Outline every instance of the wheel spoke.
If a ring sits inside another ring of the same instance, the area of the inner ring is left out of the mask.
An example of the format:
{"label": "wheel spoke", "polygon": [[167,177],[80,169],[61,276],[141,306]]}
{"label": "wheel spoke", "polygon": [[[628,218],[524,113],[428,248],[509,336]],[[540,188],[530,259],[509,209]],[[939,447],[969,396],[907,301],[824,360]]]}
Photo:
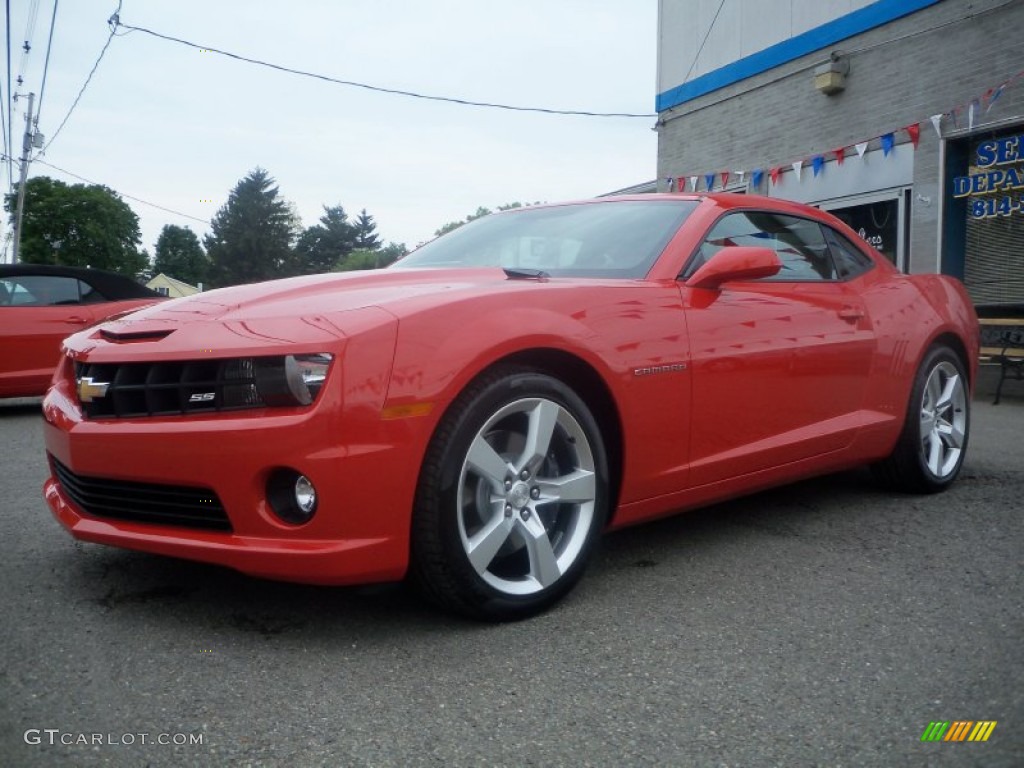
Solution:
{"label": "wheel spoke", "polygon": [[514,520],[498,513],[479,531],[469,539],[467,547],[467,554],[471,563],[476,571],[481,575],[485,572],[497,553],[508,538],[514,526]]}
{"label": "wheel spoke", "polygon": [[527,520],[521,522],[524,530],[524,538],[530,566],[530,575],[540,583],[542,587],[546,587],[555,582],[562,575],[546,530],[543,524],[537,515],[533,515]]}
{"label": "wheel spoke", "polygon": [[942,412],[948,409],[953,403],[953,399],[960,385],[959,375],[952,375],[947,378],[941,393],[935,403],[935,408],[937,412]]}
{"label": "wheel spoke", "polygon": [[937,433],[933,432],[928,436],[929,450],[927,465],[934,475],[939,475],[942,467],[943,447],[942,441],[939,437]]}
{"label": "wheel spoke", "polygon": [[583,503],[593,501],[596,495],[596,480],[593,472],[582,470],[577,470],[573,473],[557,478],[538,479],[538,483],[541,493],[541,501],[548,502]]}
{"label": "wheel spoke", "polygon": [[942,392],[942,388],[939,375],[936,371],[929,377],[927,382],[923,408],[931,414],[936,408]]}
{"label": "wheel spoke", "polygon": [[482,436],[478,436],[474,441],[467,456],[466,462],[467,466],[486,479],[497,489],[501,488],[506,477],[515,470],[504,460]]}
{"label": "wheel spoke", "polygon": [[541,400],[529,412],[529,424],[525,447],[517,469],[531,469],[535,470],[547,455],[558,416],[561,410],[560,406],[548,400]]}
{"label": "wheel spoke", "polygon": [[964,441],[964,433],[953,424],[945,422],[941,422],[937,425],[936,430],[943,443],[947,446],[954,449],[958,449],[962,448]]}

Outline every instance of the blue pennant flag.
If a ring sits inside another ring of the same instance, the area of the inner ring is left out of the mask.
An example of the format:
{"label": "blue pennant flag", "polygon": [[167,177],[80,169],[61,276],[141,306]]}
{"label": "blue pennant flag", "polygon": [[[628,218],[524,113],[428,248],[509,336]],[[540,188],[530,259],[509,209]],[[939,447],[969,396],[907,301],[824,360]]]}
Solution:
{"label": "blue pennant flag", "polygon": [[824,159],[822,155],[817,155],[812,158],[813,175],[816,177],[822,172],[824,164]]}
{"label": "blue pennant flag", "polygon": [[894,137],[893,133],[888,133],[881,136],[880,140],[884,156],[886,156],[893,150],[894,144]]}
{"label": "blue pennant flag", "polygon": [[763,178],[764,174],[764,170],[759,168],[752,171],[752,183],[755,188],[760,188]]}
{"label": "blue pennant flag", "polygon": [[712,191],[714,185],[715,173],[707,173],[705,176],[705,180],[707,191]]}

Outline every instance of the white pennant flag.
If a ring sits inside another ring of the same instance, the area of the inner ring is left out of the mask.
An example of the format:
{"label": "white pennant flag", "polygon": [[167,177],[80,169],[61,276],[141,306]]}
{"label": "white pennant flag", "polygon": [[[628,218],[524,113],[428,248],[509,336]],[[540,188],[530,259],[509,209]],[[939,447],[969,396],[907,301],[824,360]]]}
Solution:
{"label": "white pennant flag", "polygon": [[863,158],[864,155],[868,146],[868,142],[862,142],[855,145],[855,148],[859,157]]}
{"label": "white pennant flag", "polygon": [[937,135],[940,139],[942,138],[941,127],[942,114],[931,115],[930,120]]}
{"label": "white pennant flag", "polygon": [[792,167],[795,173],[798,183],[801,178],[801,172],[803,161],[799,160],[792,163]]}
{"label": "white pennant flag", "polygon": [[691,192],[695,192],[698,181],[698,176],[690,176],[689,179]]}
{"label": "white pennant flag", "polygon": [[741,170],[737,172],[738,176],[738,180],[740,184],[743,184],[745,179],[745,174],[746,172]]}
{"label": "white pennant flag", "polygon": [[975,111],[975,102],[972,101],[969,106],[968,114],[969,120],[969,124],[968,126],[969,130],[973,130]]}

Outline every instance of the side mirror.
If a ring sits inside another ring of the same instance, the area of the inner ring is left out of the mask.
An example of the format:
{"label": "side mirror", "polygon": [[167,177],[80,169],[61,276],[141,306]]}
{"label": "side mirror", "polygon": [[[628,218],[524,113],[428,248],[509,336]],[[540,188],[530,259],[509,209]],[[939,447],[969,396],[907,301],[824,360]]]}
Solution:
{"label": "side mirror", "polygon": [[687,287],[717,290],[725,283],[735,281],[748,281],[773,276],[779,272],[782,265],[776,253],[771,248],[744,246],[727,246],[718,251],[712,258],[701,266],[685,283]]}

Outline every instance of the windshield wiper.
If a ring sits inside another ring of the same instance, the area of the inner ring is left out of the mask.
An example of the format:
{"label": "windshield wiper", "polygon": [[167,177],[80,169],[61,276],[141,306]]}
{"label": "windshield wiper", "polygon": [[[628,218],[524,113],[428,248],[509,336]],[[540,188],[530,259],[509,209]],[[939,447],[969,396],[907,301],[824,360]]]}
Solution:
{"label": "windshield wiper", "polygon": [[513,279],[545,279],[550,277],[549,273],[545,271],[537,269],[531,269],[503,267],[503,270],[508,278]]}

